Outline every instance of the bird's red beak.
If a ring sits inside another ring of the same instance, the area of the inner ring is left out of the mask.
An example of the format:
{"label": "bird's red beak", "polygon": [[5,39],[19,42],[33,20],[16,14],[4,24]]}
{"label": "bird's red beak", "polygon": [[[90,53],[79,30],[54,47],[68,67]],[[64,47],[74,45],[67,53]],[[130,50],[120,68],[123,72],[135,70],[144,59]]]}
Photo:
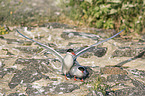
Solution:
{"label": "bird's red beak", "polygon": [[83,73],[84,73],[84,71],[80,71]]}
{"label": "bird's red beak", "polygon": [[76,55],[73,51],[72,54],[76,56]]}

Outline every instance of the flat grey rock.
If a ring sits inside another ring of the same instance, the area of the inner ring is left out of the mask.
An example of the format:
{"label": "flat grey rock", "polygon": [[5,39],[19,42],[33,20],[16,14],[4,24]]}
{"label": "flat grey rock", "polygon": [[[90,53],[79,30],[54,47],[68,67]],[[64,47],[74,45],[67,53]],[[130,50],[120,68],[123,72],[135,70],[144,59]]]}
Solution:
{"label": "flat grey rock", "polygon": [[31,85],[28,86],[26,90],[26,93],[29,95],[45,95],[60,94],[69,93],[73,91],[74,90],[79,89],[79,86],[75,84],[69,83],[62,83],[58,84],[57,85],[55,84],[49,84],[46,86],[42,86],[43,91],[41,92],[36,88],[35,88]]}

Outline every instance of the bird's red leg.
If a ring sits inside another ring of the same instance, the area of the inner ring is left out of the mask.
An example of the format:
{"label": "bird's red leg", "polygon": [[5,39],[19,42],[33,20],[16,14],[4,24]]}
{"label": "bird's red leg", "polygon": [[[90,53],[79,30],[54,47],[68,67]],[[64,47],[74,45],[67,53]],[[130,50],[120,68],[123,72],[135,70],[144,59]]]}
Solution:
{"label": "bird's red leg", "polygon": [[76,76],[74,76],[74,80],[77,81]]}
{"label": "bird's red leg", "polygon": [[81,81],[84,82],[83,78],[82,77]]}
{"label": "bird's red leg", "polygon": [[68,80],[66,75],[65,74],[65,79]]}

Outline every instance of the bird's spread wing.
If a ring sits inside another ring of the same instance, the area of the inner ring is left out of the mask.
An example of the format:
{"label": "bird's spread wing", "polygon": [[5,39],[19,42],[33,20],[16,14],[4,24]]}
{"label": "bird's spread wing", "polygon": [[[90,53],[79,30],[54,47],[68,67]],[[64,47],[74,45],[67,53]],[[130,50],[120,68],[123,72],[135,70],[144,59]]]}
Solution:
{"label": "bird's spread wing", "polygon": [[101,41],[90,46],[83,49],[76,53],[76,55],[75,59],[78,59],[76,58],[83,54],[87,52],[91,47],[98,45],[111,39],[118,35],[126,29],[125,27],[124,29],[119,32],[111,37]]}
{"label": "bird's spread wing", "polygon": [[63,57],[56,51],[52,48],[43,44],[36,41],[32,39],[31,39],[28,37],[24,35],[17,30],[16,30],[19,34],[28,39],[32,41],[45,48],[50,52],[56,56],[62,61],[63,59]]}

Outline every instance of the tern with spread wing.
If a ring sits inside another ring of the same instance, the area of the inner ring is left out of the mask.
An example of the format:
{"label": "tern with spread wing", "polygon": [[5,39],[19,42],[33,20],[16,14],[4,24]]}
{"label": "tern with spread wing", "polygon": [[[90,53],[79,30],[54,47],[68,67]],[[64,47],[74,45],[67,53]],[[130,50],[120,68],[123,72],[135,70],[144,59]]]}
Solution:
{"label": "tern with spread wing", "polygon": [[[80,64],[76,61],[77,57],[78,57],[83,54],[87,52],[91,47],[98,45],[111,39],[118,35],[126,29],[124,29],[122,30],[116,34],[111,37],[99,42],[92,45],[83,49],[75,54],[73,50],[74,49],[69,49],[67,50],[67,54],[63,57],[64,56],[60,56],[62,55],[56,51],[52,48],[36,41],[32,39],[31,39],[28,37],[24,35],[17,30],[16,30],[19,34],[28,39],[34,42],[48,50],[49,52],[58,57],[62,64],[62,72],[65,76],[66,78],[66,76],[69,72],[71,69],[72,67],[73,69],[72,70],[75,68],[79,68],[77,67],[73,67],[76,66],[80,66]],[[79,75],[79,71],[74,71],[73,74],[78,74],[78,75],[75,76],[79,76]],[[75,64],[77,65],[74,65]]]}
{"label": "tern with spread wing", "polygon": [[73,49],[68,49],[66,54],[63,58],[60,54],[61,53],[59,53],[52,48],[43,44],[36,41],[32,39],[31,39],[28,37],[24,35],[17,30],[16,30],[19,34],[28,39],[32,41],[45,48],[54,55],[58,57],[62,64],[62,72],[65,76],[66,80],[67,79],[66,75],[67,75],[71,67],[73,66],[74,62],[74,57],[75,53],[74,53]]}

